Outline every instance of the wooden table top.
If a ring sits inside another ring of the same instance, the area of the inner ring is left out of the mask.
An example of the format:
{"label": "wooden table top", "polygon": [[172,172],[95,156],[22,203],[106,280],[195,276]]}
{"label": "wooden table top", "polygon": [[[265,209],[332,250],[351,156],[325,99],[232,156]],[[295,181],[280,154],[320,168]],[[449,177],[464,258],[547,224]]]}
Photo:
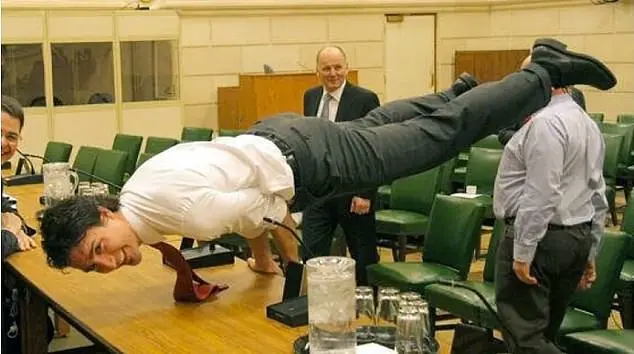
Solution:
{"label": "wooden table top", "polygon": [[[161,263],[160,253],[149,247],[142,247],[144,260],[137,267],[126,267],[109,274],[86,273],[76,270],[61,271],[48,267],[41,248],[13,255],[8,259],[9,264],[63,312],[90,333],[116,349],[126,353],[288,353],[292,351],[292,343],[299,336],[306,333],[306,328],[290,328],[266,318],[265,306],[281,301],[284,278],[255,274],[239,259],[231,265],[196,270],[206,281],[229,284],[229,288],[206,302],[195,304],[174,303],[172,295],[176,272]],[[6,192],[18,199],[18,207],[28,222],[35,226],[34,213],[40,208],[37,199],[41,195],[42,185],[7,187]]]}

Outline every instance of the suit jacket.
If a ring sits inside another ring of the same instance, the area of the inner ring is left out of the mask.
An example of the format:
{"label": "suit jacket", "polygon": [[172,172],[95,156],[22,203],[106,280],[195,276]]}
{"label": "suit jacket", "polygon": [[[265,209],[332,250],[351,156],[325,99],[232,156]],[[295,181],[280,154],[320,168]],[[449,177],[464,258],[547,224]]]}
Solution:
{"label": "suit jacket", "polygon": [[[378,96],[373,92],[367,89],[355,85],[346,81],[339,103],[335,120],[336,122],[349,121],[363,117],[376,107],[380,106]],[[310,89],[305,92],[303,101],[304,115],[308,117],[315,117],[320,107],[321,99],[323,95],[323,86],[318,86]],[[376,189],[370,189],[353,194],[368,199],[373,199],[376,193]]]}

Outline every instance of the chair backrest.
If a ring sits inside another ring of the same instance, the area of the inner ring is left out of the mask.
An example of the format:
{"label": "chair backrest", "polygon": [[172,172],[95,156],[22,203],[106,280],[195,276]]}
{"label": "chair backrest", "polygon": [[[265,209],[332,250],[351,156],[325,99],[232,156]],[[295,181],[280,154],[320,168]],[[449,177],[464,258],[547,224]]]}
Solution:
{"label": "chair backrest", "polygon": [[617,115],[617,122],[619,123],[630,124],[634,124],[634,113],[630,113],[632,114],[621,114]]}
{"label": "chair backrest", "polygon": [[81,146],[77,154],[73,163],[73,169],[78,170],[79,181],[91,181],[91,177],[84,173],[93,174],[96,160],[99,153],[102,149],[97,147],[85,146]]}
{"label": "chair backrest", "polygon": [[601,128],[603,133],[618,135],[622,135],[623,139],[620,152],[619,163],[627,166],[630,164],[631,158],[632,145],[634,138],[634,124],[608,123],[603,123]]}
{"label": "chair backrest", "polygon": [[67,162],[69,161],[73,146],[70,144],[62,142],[50,141],[47,144],[44,155],[45,162]]}
{"label": "chair backrest", "polygon": [[463,280],[467,277],[470,267],[473,254],[483,220],[484,212],[484,206],[476,200],[442,195],[437,195],[432,208],[423,248],[423,261],[441,264],[455,269]]}
{"label": "chair backrest", "polygon": [[603,136],[605,144],[605,155],[603,167],[603,174],[607,185],[615,186],[618,172],[618,164],[620,156],[620,152],[622,145],[623,135],[611,134],[603,133]]}
{"label": "chair backrest", "polygon": [[472,147],[484,148],[491,149],[496,149],[500,150],[504,149],[504,146],[499,142],[498,135],[496,134],[492,134],[474,143]]}
{"label": "chair backrest", "polygon": [[441,165],[442,170],[440,178],[440,184],[439,188],[438,193],[447,194],[453,194],[453,183],[452,178],[455,169],[458,163],[458,155],[452,159],[448,161]]}
{"label": "chair backrest", "polygon": [[137,168],[143,164],[145,162],[155,155],[155,154],[143,152],[143,153],[140,154],[138,160],[136,167]]}
{"label": "chair backrest", "polygon": [[494,187],[495,179],[500,161],[504,150],[473,147],[471,150],[467,167],[467,172],[465,178],[465,185],[471,186],[469,185],[477,186],[477,193],[492,195]]}
{"label": "chair backrest", "polygon": [[496,219],[494,223],[493,231],[492,231],[487,251],[484,269],[483,272],[483,279],[486,281],[494,281],[495,274],[495,270],[496,258],[498,246],[501,240],[505,233],[506,225],[504,221],[500,219]]}
{"label": "chair backrest", "polygon": [[596,260],[596,280],[589,290],[576,292],[573,296],[569,306],[576,308],[592,313],[602,322],[606,322],[610,314],[614,295],[619,279],[620,273],[623,266],[631,239],[629,235],[624,232],[614,232],[606,231],[603,236],[598,254]]}
{"label": "chair backrest", "polygon": [[599,113],[596,112],[592,113],[588,113],[589,117],[598,124],[603,123],[604,121],[604,117],[605,117],[604,113]]}
{"label": "chair backrest", "polygon": [[147,138],[146,144],[144,152],[153,154],[157,154],[169,148],[178,144],[178,140],[172,138],[158,137],[151,137],[153,136]]}
{"label": "chair backrest", "polygon": [[227,136],[234,137],[242,134],[246,131],[245,130],[237,129],[224,129],[220,128],[218,132],[218,136]]}
{"label": "chair backrest", "polygon": [[391,192],[389,208],[394,209],[410,211],[428,215],[431,210],[434,199],[440,188],[440,183],[442,172],[442,165],[430,170],[417,174],[399,179],[394,181],[391,186]]}
{"label": "chair backrest", "polygon": [[[116,150],[101,150],[97,156],[93,173],[93,175],[121,187],[123,184],[126,164],[128,156],[127,152]],[[118,193],[119,189],[109,186],[110,193]],[[95,179],[92,181],[99,181]]]}
{"label": "chair backrest", "polygon": [[181,135],[181,141],[208,141],[212,139],[213,129],[198,127],[183,127]]}
{"label": "chair backrest", "polygon": [[623,218],[621,226],[621,230],[629,235],[633,236],[632,242],[629,248],[628,255],[627,254],[628,259],[634,259],[634,199],[632,199],[634,196],[634,190],[630,195],[629,202],[626,207],[623,213]]}
{"label": "chair backrest", "polygon": [[128,159],[126,162],[125,172],[129,174],[133,173],[136,167],[136,162],[138,155],[140,151],[143,138],[142,136],[129,135],[123,134],[117,134],[114,139],[112,149],[115,150],[123,151],[128,153]]}

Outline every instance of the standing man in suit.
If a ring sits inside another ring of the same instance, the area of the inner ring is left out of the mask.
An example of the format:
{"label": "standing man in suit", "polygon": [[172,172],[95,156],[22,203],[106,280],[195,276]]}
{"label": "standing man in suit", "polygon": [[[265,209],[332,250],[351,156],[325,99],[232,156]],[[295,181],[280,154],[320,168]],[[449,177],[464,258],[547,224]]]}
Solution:
{"label": "standing man in suit", "polygon": [[[370,189],[357,194],[337,197],[304,210],[302,221],[302,231],[304,242],[315,256],[326,256],[330,254],[333,232],[339,224],[343,229],[350,254],[356,261],[356,282],[361,285],[367,284],[366,269],[368,265],[377,263],[379,259],[376,246],[375,209],[376,189]],[[347,82],[348,64],[344,51],[339,46],[327,46],[318,51],[316,60],[317,74],[322,85],[307,90],[304,95],[304,115],[316,119],[327,119],[334,122],[349,121],[362,117],[380,105],[378,97],[374,92]]]}

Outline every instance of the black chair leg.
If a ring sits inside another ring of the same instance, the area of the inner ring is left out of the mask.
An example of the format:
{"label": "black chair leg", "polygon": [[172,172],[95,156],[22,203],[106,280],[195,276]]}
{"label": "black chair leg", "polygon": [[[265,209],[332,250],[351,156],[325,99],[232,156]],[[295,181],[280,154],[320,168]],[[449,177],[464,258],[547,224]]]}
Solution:
{"label": "black chair leg", "polygon": [[634,329],[634,284],[630,283],[618,290],[618,294],[620,311],[620,315],[624,330],[625,329]]}
{"label": "black chair leg", "polygon": [[430,327],[429,330],[429,336],[433,338],[434,336],[435,338],[436,324],[436,308],[430,306],[429,308],[428,306]]}
{"label": "black chair leg", "polygon": [[617,226],[618,224],[618,218],[615,204],[610,207],[611,219],[613,226]]}
{"label": "black chair leg", "polygon": [[407,244],[407,236],[402,235],[398,235],[398,244],[399,250],[398,261],[404,262],[406,260]]}

